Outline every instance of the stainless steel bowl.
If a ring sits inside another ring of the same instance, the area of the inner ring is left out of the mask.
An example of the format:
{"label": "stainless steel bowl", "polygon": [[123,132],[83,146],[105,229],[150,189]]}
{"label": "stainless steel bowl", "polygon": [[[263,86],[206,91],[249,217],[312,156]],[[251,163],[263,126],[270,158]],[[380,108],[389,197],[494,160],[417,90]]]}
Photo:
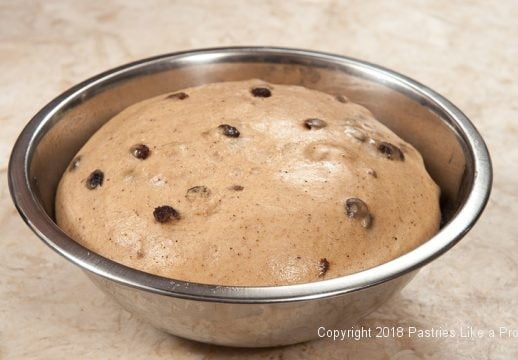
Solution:
{"label": "stainless steel bowl", "polygon": [[[291,344],[316,338],[320,325],[330,329],[348,327],[383,303],[407,284],[419,268],[445,252],[462,238],[473,225],[483,210],[490,192],[492,177],[490,158],[482,138],[464,114],[446,99],[425,86],[397,73],[359,60],[319,52],[280,48],[245,47],[196,50],[165,55],[139,61],[108,71],[79,84],[56,98],[34,116],[20,135],[14,147],[9,164],[9,184],[13,199],[22,217],[33,231],[54,250],[83,269],[95,284],[129,311],[163,330],[182,337],[210,343],[234,346],[257,347]],[[55,224],[53,215],[55,191],[61,175],[74,154],[101,125],[125,107],[149,97],[187,87],[218,81],[243,80],[257,77],[277,84],[296,84],[330,93],[344,93],[352,100],[369,108],[377,118],[417,148],[423,156],[428,170],[442,190],[443,226],[438,234],[416,249],[394,260],[355,274],[313,283],[273,287],[236,287],[207,285],[174,280],[142,272],[114,262],[90,251],[72,240]]]}

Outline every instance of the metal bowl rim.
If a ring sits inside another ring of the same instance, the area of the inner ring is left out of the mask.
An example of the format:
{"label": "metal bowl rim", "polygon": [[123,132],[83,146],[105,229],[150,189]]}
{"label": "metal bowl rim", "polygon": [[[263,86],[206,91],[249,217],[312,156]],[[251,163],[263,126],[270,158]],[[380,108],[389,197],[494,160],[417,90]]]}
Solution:
{"label": "metal bowl rim", "polygon": [[[273,47],[220,47],[185,51],[161,55],[126,64],[102,73],[80,83],[60,95],[39,111],[25,127],[15,143],[11,154],[8,171],[9,188],[15,205],[23,219],[37,236],[54,250],[76,265],[87,271],[112,281],[143,290],[164,295],[195,300],[234,303],[275,303],[317,299],[356,291],[385,282],[417,269],[441,255],[454,245],[470,230],[481,214],[489,198],[492,182],[492,168],[489,153],[483,139],[468,118],[454,105],[444,97],[420,83],[396,72],[368,62],[340,55],[300,49]],[[196,62],[196,56],[226,59],[238,55],[255,56],[286,56],[317,60],[340,66],[345,66],[366,74],[374,75],[381,81],[396,85],[434,104],[453,122],[455,129],[467,146],[465,150],[474,170],[474,176],[471,180],[471,190],[454,217],[434,237],[415,249],[386,263],[352,274],[327,280],[293,285],[254,287],[210,285],[171,279],[148,273],[122,265],[90,251],[77,243],[60,230],[39,204],[31,188],[29,174],[31,156],[38,144],[41,129],[59,110],[86,90],[94,88],[131,71],[145,70],[163,62],[186,61]]]}

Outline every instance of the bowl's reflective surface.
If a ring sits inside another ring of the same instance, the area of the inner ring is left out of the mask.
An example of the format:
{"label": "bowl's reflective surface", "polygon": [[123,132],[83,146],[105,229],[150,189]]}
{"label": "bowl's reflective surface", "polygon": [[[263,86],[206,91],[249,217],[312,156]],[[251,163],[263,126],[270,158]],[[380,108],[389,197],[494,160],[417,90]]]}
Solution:
{"label": "bowl's reflective surface", "polygon": [[[52,248],[84,269],[96,284],[134,314],[171,333],[200,341],[237,346],[267,346],[294,343],[317,337],[317,327],[344,328],[376,308],[406,284],[418,268],[450,248],[469,230],[480,214],[488,198],[491,184],[491,167],[488,153],[482,139],[466,117],[448,101],[424,86],[393,72],[352,59],[307,51],[269,48],[226,48],[204,50],[166,55],[117,68],[88,80],[63,94],[39,112],[26,127],[17,142],[12,153],[9,171],[10,188],[15,204],[30,227]],[[415,250],[393,261],[359,273],[316,283],[276,287],[229,287],[195,284],[163,278],[128,268],[90,252],[67,237],[53,222],[53,206],[56,187],[63,171],[73,156],[90,136],[106,121],[127,106],[149,97],[191,86],[218,81],[242,80],[260,78],[273,83],[301,85],[333,94],[343,93],[353,101],[366,106],[376,117],[417,148],[423,156],[428,170],[442,190],[442,205],[445,225],[435,237]]]}

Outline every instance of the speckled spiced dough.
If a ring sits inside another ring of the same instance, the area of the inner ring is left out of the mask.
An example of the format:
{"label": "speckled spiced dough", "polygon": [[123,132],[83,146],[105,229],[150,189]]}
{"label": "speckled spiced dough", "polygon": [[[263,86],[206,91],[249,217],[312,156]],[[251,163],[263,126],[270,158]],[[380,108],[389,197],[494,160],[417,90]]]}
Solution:
{"label": "speckled spiced dough", "polygon": [[56,197],[56,215],[58,223],[71,237],[91,250],[130,267],[172,278],[195,282],[225,285],[280,285],[315,281],[352,273],[383,263],[407,252],[427,240],[439,230],[439,189],[425,170],[421,156],[415,149],[373,118],[368,110],[347,100],[344,94],[331,95],[301,87],[270,84],[260,80],[209,84],[155,97],[130,106],[108,122],[85,144],[62,177]]}

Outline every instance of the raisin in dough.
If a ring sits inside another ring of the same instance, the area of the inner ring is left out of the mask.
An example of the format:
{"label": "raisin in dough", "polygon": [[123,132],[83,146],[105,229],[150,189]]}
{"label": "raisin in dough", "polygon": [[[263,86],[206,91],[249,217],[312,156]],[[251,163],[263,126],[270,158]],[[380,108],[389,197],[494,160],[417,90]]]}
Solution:
{"label": "raisin in dough", "polygon": [[56,213],[58,224],[75,240],[91,250],[125,265],[162,276],[195,282],[225,285],[277,285],[310,282],[356,272],[388,261],[413,249],[438,232],[440,217],[439,190],[426,171],[419,152],[377,121],[367,109],[351,102],[343,95],[334,96],[302,87],[269,84],[259,80],[238,82],[214,83],[152,98],[130,106],[108,122],[85,144],[62,177],[56,197]]}

